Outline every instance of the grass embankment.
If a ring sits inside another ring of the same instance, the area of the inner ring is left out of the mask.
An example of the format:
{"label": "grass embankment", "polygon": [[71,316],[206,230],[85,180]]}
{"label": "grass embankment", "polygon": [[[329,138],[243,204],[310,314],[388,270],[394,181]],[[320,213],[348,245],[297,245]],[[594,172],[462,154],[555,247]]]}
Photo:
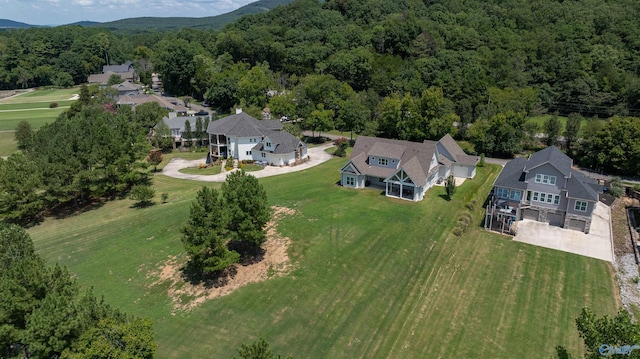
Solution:
{"label": "grass embankment", "polygon": [[469,199],[478,198],[482,202],[500,168],[490,166],[478,169],[478,176],[459,187],[452,202],[445,201],[443,187],[430,189],[422,202],[416,203],[388,198],[373,190],[354,190],[336,186],[344,159],[334,159],[325,164],[304,171],[260,180],[267,190],[270,203],[294,209],[297,213],[280,221],[279,230],[293,241],[288,253],[296,267],[290,274],[244,287],[229,295],[207,302],[189,312],[173,313],[166,285],[150,285],[158,279],[148,275],[168,258],[182,253],[179,229],[188,216],[189,205],[201,183],[154,176],[156,193],[169,192],[169,202],[142,209],[129,208],[134,202],[126,199],[107,203],[101,208],[62,220],[49,220],[29,230],[38,251],[51,262],[57,261],[69,266],[83,284],[90,286],[109,303],[131,313],[153,318],[158,342],[158,358],[231,358],[239,345],[265,336],[276,352],[300,358],[422,358],[477,357],[481,358],[552,357],[555,345],[563,345],[579,357],[583,348],[573,321],[583,306],[591,306],[599,315],[613,314],[616,309],[610,263],[510,241],[509,237],[488,233],[479,227],[484,211],[479,205],[473,212],[475,222],[461,238],[450,233]]}
{"label": "grass embankment", "polygon": [[[24,120],[29,122],[32,128],[36,129],[47,123],[53,122],[59,115],[70,106],[73,101],[69,99],[80,91],[77,87],[68,89],[46,89],[24,92],[12,97],[0,100],[0,131],[5,130],[15,130],[19,122]],[[55,108],[48,108],[52,102],[56,102],[59,106]]]}

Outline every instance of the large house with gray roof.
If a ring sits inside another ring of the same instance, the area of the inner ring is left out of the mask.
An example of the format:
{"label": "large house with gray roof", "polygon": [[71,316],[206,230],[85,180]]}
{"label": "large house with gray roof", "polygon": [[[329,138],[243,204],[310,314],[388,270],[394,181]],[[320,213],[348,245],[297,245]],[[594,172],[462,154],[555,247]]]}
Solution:
{"label": "large house with gray roof", "polygon": [[602,188],[595,180],[588,177],[572,167],[573,161],[556,147],[552,146],[532,154],[528,157],[519,157],[508,162],[494,183],[490,201],[486,211],[485,228],[495,228],[496,223],[502,230],[510,227],[518,220],[529,219],[548,223],[553,225],[589,233],[592,220],[592,214]]}
{"label": "large house with gray roof", "polygon": [[478,157],[465,154],[452,137],[448,134],[438,141],[413,142],[363,136],[359,136],[356,141],[349,161],[341,169],[341,185],[357,189],[368,187],[384,189],[386,196],[415,201],[421,201],[428,189],[437,183],[441,183],[450,175],[461,178],[471,178],[475,176]]}
{"label": "large house with gray roof", "polygon": [[237,109],[235,114],[210,122],[207,131],[209,135],[210,153],[211,158],[233,158],[239,160],[251,160],[277,166],[294,165],[308,158],[306,145],[296,137],[283,130],[279,121],[269,120],[259,120]]}

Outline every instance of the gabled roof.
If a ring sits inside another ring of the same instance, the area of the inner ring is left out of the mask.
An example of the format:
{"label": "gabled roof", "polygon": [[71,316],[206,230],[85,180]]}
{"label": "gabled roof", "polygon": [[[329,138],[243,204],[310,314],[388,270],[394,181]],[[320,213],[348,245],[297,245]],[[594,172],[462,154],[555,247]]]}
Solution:
{"label": "gabled roof", "polygon": [[185,128],[185,121],[189,121],[192,132],[195,132],[195,127],[196,117],[186,116],[177,116],[175,117],[163,117],[164,123],[171,129],[179,129],[180,132],[184,132]]}
{"label": "gabled roof", "polygon": [[[352,152],[350,160],[358,170],[367,175],[386,179],[390,177],[401,169],[417,184],[424,184],[426,178],[430,175],[429,170],[432,159],[436,151],[436,143],[432,141],[418,142],[413,142],[363,136],[359,136],[356,141]],[[369,165],[368,160],[369,156],[399,159],[399,164],[397,168],[383,167],[375,165]],[[384,152],[388,147],[389,153]]]}
{"label": "gabled roof", "polygon": [[573,161],[555,146],[550,146],[540,151],[532,153],[524,170],[526,173],[535,168],[548,163],[554,167],[566,177],[569,177],[571,173],[571,169]]}
{"label": "gabled roof", "polygon": [[579,199],[584,199],[592,201],[598,201],[598,193],[595,189],[598,185],[597,181],[591,178],[586,176],[580,172],[572,168],[571,172],[571,176],[568,180],[567,187],[568,197]]}
{"label": "gabled roof", "polygon": [[507,162],[498,177],[494,183],[494,186],[525,190],[527,187],[527,183],[524,182],[525,173],[524,170],[527,164],[528,160],[526,157],[518,157],[508,162]]}
{"label": "gabled roof", "polygon": [[[467,155],[450,135],[451,134],[445,134],[438,142],[445,151],[440,151],[442,156],[448,159],[449,161],[463,165],[475,165],[479,162],[479,157],[475,156]],[[443,163],[448,166],[446,159]]]}
{"label": "gabled roof", "polygon": [[111,87],[119,91],[139,91],[141,88],[141,86],[130,82],[131,81],[125,81],[121,83],[113,85]]}
{"label": "gabled roof", "polygon": [[123,73],[130,72],[133,68],[133,63],[130,61],[128,61],[123,64],[119,65],[103,65],[103,73],[111,72],[118,73]]}
{"label": "gabled roof", "polygon": [[222,134],[226,136],[249,137],[263,137],[270,131],[276,129],[280,129],[281,125],[279,121],[271,120],[258,120],[243,112],[231,115],[209,123],[207,130],[207,133],[214,134]]}
{"label": "gabled roof", "polygon": [[[269,130],[265,137],[265,141],[268,138],[275,147],[274,154],[281,154],[290,153],[294,152],[299,146],[306,147],[298,138],[285,131],[277,130]],[[253,148],[258,150],[262,150],[263,141]]]}
{"label": "gabled roof", "polygon": [[592,201],[598,201],[597,182],[571,167],[572,160],[558,149],[552,146],[533,154],[529,158],[523,157],[518,157],[508,162],[503,169],[494,183],[494,186],[501,187],[524,190],[529,188],[525,182],[526,171],[547,163],[553,166],[563,173],[567,178],[566,186],[562,189],[567,191],[568,197]]}
{"label": "gabled roof", "polygon": [[127,95],[120,96],[117,102],[118,105],[130,105],[134,107],[140,104],[150,102],[156,102],[163,108],[176,112],[186,113],[189,109],[184,106],[182,106],[179,100],[174,98],[155,95],[135,94],[136,95],[129,94]]}
{"label": "gabled roof", "polygon": [[349,173],[362,174],[358,169],[353,163],[352,161],[348,161],[347,164],[342,167],[340,171],[343,172]]}

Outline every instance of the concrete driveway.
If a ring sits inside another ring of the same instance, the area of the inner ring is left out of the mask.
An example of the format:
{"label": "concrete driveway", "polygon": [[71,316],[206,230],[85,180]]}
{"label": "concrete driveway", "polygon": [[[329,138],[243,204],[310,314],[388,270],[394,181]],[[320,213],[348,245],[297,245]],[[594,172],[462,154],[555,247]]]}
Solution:
{"label": "concrete driveway", "polygon": [[[250,172],[251,175],[257,178],[272,176],[293,172],[301,171],[325,162],[334,156],[324,151],[333,146],[332,142],[321,146],[309,148],[307,152],[309,156],[309,160],[302,164],[295,166],[286,166],[282,167],[272,166],[267,166],[260,171]],[[170,177],[184,179],[207,182],[224,182],[229,171],[214,175],[196,175],[182,173],[178,171],[183,168],[196,167],[200,164],[205,163],[205,159],[188,161],[180,158],[174,158],[162,169],[162,174]]]}
{"label": "concrete driveway", "polygon": [[612,241],[612,236],[610,222],[610,208],[602,203],[598,202],[593,214],[591,228],[589,234],[573,230],[565,229],[547,224],[531,220],[523,220],[518,222],[517,229],[517,234],[514,239],[516,241],[567,252],[611,262],[614,260]]}

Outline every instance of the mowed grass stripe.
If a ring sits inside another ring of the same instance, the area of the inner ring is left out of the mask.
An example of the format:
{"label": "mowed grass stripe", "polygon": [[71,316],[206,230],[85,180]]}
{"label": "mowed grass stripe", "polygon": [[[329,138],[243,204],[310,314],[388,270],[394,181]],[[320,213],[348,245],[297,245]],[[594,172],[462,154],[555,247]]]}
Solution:
{"label": "mowed grass stripe", "polygon": [[62,112],[66,110],[65,108],[55,108],[53,109],[40,109],[21,111],[0,112],[0,131],[10,131],[15,130],[18,124],[22,121],[27,121],[33,129],[41,128],[44,124],[53,122]]}
{"label": "mowed grass stripe", "polygon": [[158,346],[157,358],[233,357],[238,346],[264,336],[276,352],[300,358],[550,357],[556,344],[565,345],[578,356],[583,350],[573,322],[581,306],[588,302],[600,314],[614,314],[616,306],[612,296],[613,283],[607,263],[517,243],[478,228],[484,209],[474,209],[474,223],[460,239],[449,234],[469,198],[485,196],[499,169],[491,166],[479,170],[477,178],[460,186],[451,203],[441,198],[444,188],[431,189],[422,203],[392,200],[373,190],[353,191],[336,185],[344,159],[335,159],[323,165],[298,173],[262,179],[271,204],[296,209],[296,215],[283,217],[277,229],[291,239],[290,256],[296,268],[288,275],[243,287],[229,295],[205,303],[190,312],[172,313],[166,284],[152,286],[147,274],[168,258],[183,253],[178,230],[187,217],[190,203],[202,183],[169,179],[160,175],[153,178],[157,193],[169,192],[169,203],[134,210],[129,200],[110,202],[98,209],[60,220],[50,220],[30,230],[39,252],[54,262],[58,257],[73,270],[84,285],[94,285],[96,294],[105,296],[107,302],[134,314],[150,316],[154,321]]}
{"label": "mowed grass stripe", "polygon": [[[9,111],[21,110],[44,109],[53,109],[50,107],[51,103],[49,102],[39,102],[17,103],[6,103],[0,102],[0,112]],[[56,107],[65,108],[70,106],[74,101],[66,100],[64,101],[52,101],[57,103]]]}

